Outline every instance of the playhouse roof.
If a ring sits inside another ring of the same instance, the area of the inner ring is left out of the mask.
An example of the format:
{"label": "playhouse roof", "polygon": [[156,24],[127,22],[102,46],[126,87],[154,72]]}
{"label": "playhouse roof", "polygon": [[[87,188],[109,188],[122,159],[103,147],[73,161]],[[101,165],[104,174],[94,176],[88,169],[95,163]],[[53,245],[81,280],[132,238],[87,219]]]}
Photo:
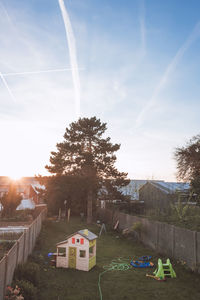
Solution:
{"label": "playhouse roof", "polygon": [[82,229],[84,230],[80,230],[68,236],[67,239],[56,244],[59,245],[65,243],[67,243],[69,238],[77,234],[79,234],[90,241],[96,239],[97,239],[97,235],[96,235],[90,231],[88,230],[87,229],[87,234],[85,234],[86,229]]}

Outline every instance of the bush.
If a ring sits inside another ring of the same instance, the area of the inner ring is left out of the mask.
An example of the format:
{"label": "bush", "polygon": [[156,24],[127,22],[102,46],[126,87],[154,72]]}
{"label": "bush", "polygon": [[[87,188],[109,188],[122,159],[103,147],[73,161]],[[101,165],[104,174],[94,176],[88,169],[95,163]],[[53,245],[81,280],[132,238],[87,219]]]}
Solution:
{"label": "bush", "polygon": [[16,285],[15,287],[7,286],[6,289],[5,299],[10,300],[24,300],[24,298],[21,294],[20,288]]}
{"label": "bush", "polygon": [[39,282],[39,268],[38,264],[37,264],[33,262],[29,262],[24,264],[19,264],[15,271],[14,278],[16,280],[23,280],[30,281],[33,285],[37,286]]}
{"label": "bush", "polygon": [[17,280],[16,283],[17,286],[19,287],[24,298],[24,300],[37,300],[37,289],[31,282],[24,280]]}

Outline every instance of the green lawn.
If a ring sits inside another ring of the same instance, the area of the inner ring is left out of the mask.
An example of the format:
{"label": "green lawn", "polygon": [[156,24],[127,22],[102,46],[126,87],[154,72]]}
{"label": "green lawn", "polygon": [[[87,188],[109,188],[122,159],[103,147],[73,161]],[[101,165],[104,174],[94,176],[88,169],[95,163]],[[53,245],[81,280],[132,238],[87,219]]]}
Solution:
{"label": "green lawn", "polygon": [[[50,266],[47,254],[56,250],[56,243],[65,239],[67,235],[75,232],[78,230],[87,228],[98,235],[100,229],[96,225],[88,226],[84,223],[81,223],[79,219],[72,219],[69,224],[61,222],[46,221],[44,225],[33,254],[30,259],[40,264],[40,274],[41,278],[40,282],[38,299],[45,300],[95,300],[100,299],[98,285],[99,274],[104,271],[103,266],[110,264],[112,260],[121,257],[125,259],[136,258],[143,255],[153,255],[153,263],[157,263],[158,256],[151,250],[145,248],[140,244],[132,240],[124,238],[112,232],[102,235],[97,242],[97,266],[90,271],[86,272],[70,269],[60,269]],[[177,279],[169,279],[165,282],[161,282],[146,277],[146,273],[152,274],[152,269],[132,269],[125,271],[109,271],[102,275],[101,280],[101,284],[103,300],[135,300],[166,299],[170,300],[174,299],[179,300],[188,299],[193,300],[200,299],[200,276],[192,273],[173,261],[173,265],[177,275]]]}

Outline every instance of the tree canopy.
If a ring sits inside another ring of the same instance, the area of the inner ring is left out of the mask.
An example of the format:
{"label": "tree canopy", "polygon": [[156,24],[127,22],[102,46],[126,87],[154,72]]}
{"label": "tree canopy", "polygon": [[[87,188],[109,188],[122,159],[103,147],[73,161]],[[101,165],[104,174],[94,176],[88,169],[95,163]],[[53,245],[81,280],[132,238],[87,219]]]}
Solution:
{"label": "tree canopy", "polygon": [[198,194],[200,197],[200,135],[196,135],[190,139],[184,147],[176,148],[175,153],[175,157],[177,164],[178,173],[178,177],[179,179],[189,181],[194,192]]}
{"label": "tree canopy", "polygon": [[94,117],[90,118],[81,118],[76,122],[72,122],[66,130],[64,134],[64,141],[56,145],[57,151],[51,152],[50,161],[50,165],[46,166],[46,168],[49,172],[58,176],[69,175],[78,176],[87,179],[87,209],[88,221],[91,221],[92,200],[100,189],[110,185],[116,190],[123,186],[128,184],[129,180],[126,179],[127,174],[123,172],[119,172],[115,166],[116,158],[115,152],[120,149],[120,144],[112,144],[110,137],[103,138],[103,136],[107,128],[106,123],[102,123],[99,118]]}
{"label": "tree canopy", "polygon": [[2,211],[3,216],[12,216],[14,213],[18,205],[21,203],[22,197],[17,191],[16,185],[12,184],[9,186],[9,190],[7,194],[6,192],[1,198],[0,201],[3,207],[3,213]]}

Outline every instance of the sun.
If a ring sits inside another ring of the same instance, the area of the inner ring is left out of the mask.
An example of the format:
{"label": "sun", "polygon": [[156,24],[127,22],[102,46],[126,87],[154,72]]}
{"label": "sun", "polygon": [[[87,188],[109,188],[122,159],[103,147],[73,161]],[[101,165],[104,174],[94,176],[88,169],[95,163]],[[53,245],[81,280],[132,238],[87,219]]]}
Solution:
{"label": "sun", "polygon": [[18,173],[14,173],[11,175],[9,175],[9,178],[14,181],[16,181],[20,180],[23,176],[22,174]]}

